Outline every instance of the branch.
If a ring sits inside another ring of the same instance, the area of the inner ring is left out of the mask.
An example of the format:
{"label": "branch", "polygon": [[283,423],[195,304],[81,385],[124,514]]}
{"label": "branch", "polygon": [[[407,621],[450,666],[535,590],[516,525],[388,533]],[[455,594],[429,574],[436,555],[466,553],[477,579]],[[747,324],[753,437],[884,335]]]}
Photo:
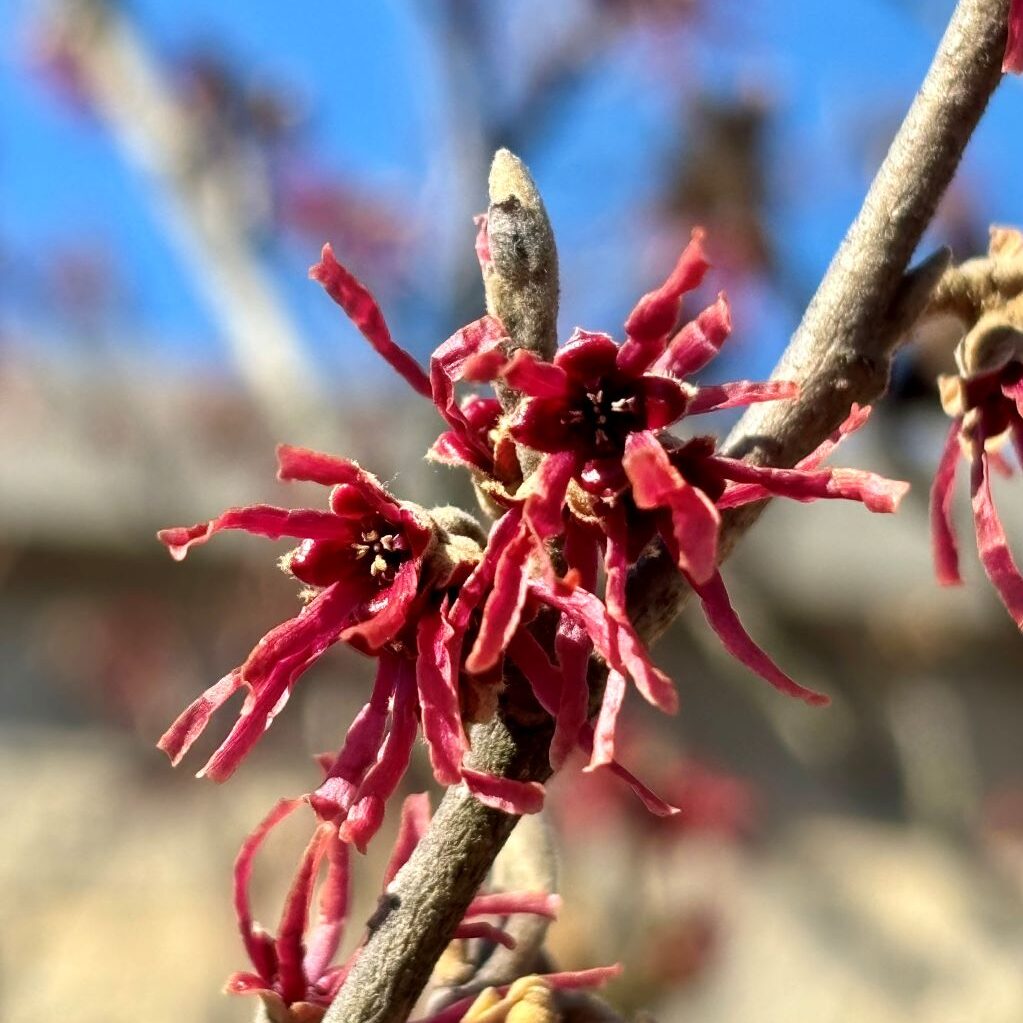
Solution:
{"label": "branch", "polygon": [[[803,389],[798,401],[752,406],[729,437],[724,450],[762,463],[789,467],[823,441],[845,416],[852,402],[875,401],[886,388],[891,353],[922,307],[947,258],[943,253],[906,278],[902,274],[958,164],[965,146],[998,82],[1005,43],[1008,0],[960,0],[929,73],[863,205],[775,372],[776,377],[799,380]],[[516,821],[483,806],[456,787],[445,795],[429,833],[393,883],[357,964],[325,1018],[325,1023],[400,1023],[405,1020],[463,913]],[[548,775],[549,724],[538,714],[534,727],[505,704],[500,718],[473,733],[473,757],[516,778],[545,779]],[[647,638],[660,634],[680,608],[686,592],[673,565],[655,551],[632,570],[633,615]],[[725,525],[725,549],[731,547],[756,518],[756,509],[729,518]]]}

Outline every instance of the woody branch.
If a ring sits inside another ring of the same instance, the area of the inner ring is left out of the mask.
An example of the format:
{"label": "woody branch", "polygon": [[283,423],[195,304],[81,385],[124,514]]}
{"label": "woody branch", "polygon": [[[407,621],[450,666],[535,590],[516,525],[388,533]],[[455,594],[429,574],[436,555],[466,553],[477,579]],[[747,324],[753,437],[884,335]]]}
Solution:
{"label": "woody branch", "polygon": [[[801,382],[801,397],[795,401],[751,406],[725,443],[725,451],[764,465],[790,467],[824,440],[845,416],[853,402],[871,403],[885,392],[892,353],[924,306],[948,259],[940,253],[907,275],[909,261],[1000,78],[1009,0],[959,0],[926,77],[857,215],[773,375]],[[326,1016],[326,1023],[398,1023],[406,1019],[460,918],[517,820],[480,804],[457,788],[444,797],[428,834],[395,881],[355,967]],[[520,694],[512,677],[500,716],[473,733],[473,756],[478,764],[512,778],[542,780],[549,774],[549,723]],[[662,633],[685,601],[686,585],[663,551],[654,549],[630,572],[631,614],[644,638]],[[524,259],[546,258],[546,273],[508,266],[506,299],[547,314],[556,282],[556,259],[552,238],[547,253],[520,248]],[[725,521],[723,549],[727,552],[754,522],[763,505],[735,513]],[[518,199],[521,210],[534,209],[532,183],[523,175]],[[537,340],[515,335],[512,339],[540,351]],[[496,196],[510,210],[508,194]]]}

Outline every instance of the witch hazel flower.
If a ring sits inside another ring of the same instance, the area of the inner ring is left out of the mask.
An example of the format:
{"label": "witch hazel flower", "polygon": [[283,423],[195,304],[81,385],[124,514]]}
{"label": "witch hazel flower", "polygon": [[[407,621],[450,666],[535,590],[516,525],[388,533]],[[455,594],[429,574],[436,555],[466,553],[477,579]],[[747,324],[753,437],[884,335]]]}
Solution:
{"label": "witch hazel flower", "polygon": [[434,772],[442,785],[463,780],[461,760],[469,745],[463,728],[457,662],[446,655],[452,632],[445,618],[450,595],[468,576],[481,555],[479,543],[463,532],[469,517],[445,508],[429,513],[415,505],[396,501],[373,476],[353,462],[301,448],[282,446],[278,449],[279,479],[311,481],[331,488],[327,510],[285,509],[263,505],[230,509],[210,522],[160,531],[159,537],[177,560],[222,530],[241,530],[274,539],[289,536],[302,542],[281,560],[284,569],[307,587],[307,602],[298,615],[266,633],[244,662],[191,703],[158,742],[176,765],[206,728],[213,714],[240,688],[249,692],[233,729],[199,773],[221,782],[231,775],[282,710],[299,679],[334,643],[343,642],[379,660],[371,698],[352,724],[345,745],[327,767],[327,777],[313,803],[323,818],[333,820],[344,838],[363,848],[382,820],[384,806],[406,770],[419,727],[423,731]]}
{"label": "witch hazel flower", "polygon": [[[281,800],[244,842],[234,867],[234,900],[239,929],[252,969],[231,974],[224,989],[229,993],[259,997],[272,1023],[317,1023],[340,990],[360,953],[359,947],[342,963],[335,962],[348,923],[351,881],[350,848],[329,824],[318,823],[297,867],[283,906],[276,936],[255,921],[249,893],[255,859],[270,833],[305,802],[301,798]],[[559,896],[546,892],[494,892],[479,893],[469,906],[454,935],[455,940],[482,939],[514,948],[514,940],[501,925],[510,917],[523,912],[554,919],[560,907]],[[384,873],[381,900],[386,900],[389,887],[414,850],[430,823],[429,797],[424,793],[408,796],[403,803],[397,838]],[[552,986],[594,986],[616,972],[616,966],[573,974],[552,974],[544,980]],[[458,1023],[463,1017],[448,1010],[421,1023]],[[312,909],[318,886],[315,914]]]}
{"label": "witch hazel flower", "polygon": [[[673,686],[647,659],[626,611],[626,574],[654,534],[660,534],[678,566],[700,598],[708,620],[733,655],[782,691],[816,704],[826,699],[790,679],[748,636],[733,609],[717,567],[721,508],[735,504],[734,487],[754,487],[759,499],[779,495],[805,500],[831,497],[858,500],[874,511],[893,512],[907,486],[854,470],[819,470],[806,464],[792,471],[762,468],[715,454],[714,440],[704,437],[683,445],[662,432],[681,419],[715,410],[796,397],[798,386],[782,381],[694,385],[683,379],[711,363],[730,332],[729,310],[723,294],[694,320],[675,331],[683,296],[701,283],[708,266],[698,229],[665,284],[642,298],[625,323],[626,340],[619,346],[609,335],[577,331],[548,364],[523,350],[494,367],[495,376],[524,396],[506,429],[517,442],[543,454],[537,470],[526,483],[519,545],[565,536],[565,562],[592,577],[597,556],[602,556],[607,576],[604,601],[615,626],[616,644],[626,671],[613,662],[598,723],[591,768],[609,763],[614,751],[614,724],[624,696],[625,676],[631,674],[646,700],[669,712],[678,704]],[[575,695],[567,699],[565,731],[578,726],[586,704],[586,677],[575,676]],[[507,561],[523,557],[513,544],[502,557]],[[489,637],[482,629],[470,665]],[[560,756],[570,747],[567,741],[557,748]],[[500,599],[496,584],[489,600]],[[732,500],[719,503],[730,488]]]}
{"label": "witch hazel flower", "polygon": [[[469,468],[496,510],[508,509],[493,526],[484,553],[445,614],[452,641],[445,655],[470,680],[491,680],[492,703],[496,704],[504,652],[513,636],[545,606],[559,612],[557,651],[562,668],[576,680],[558,718],[552,761],[557,768],[576,744],[578,727],[586,722],[586,668],[593,647],[623,679],[631,677],[652,702],[673,710],[677,702],[672,683],[650,661],[626,619],[617,624],[594,593],[597,570],[583,574],[577,565],[568,582],[553,577],[542,541],[556,532],[552,520],[562,521],[561,507],[550,510],[551,524],[541,525],[536,495],[542,492],[550,471],[562,472],[557,459],[545,459],[522,488],[514,435],[507,428],[497,399],[473,396],[459,403],[455,390],[458,382],[491,379],[507,361],[503,349],[508,340],[500,323],[489,315],[458,331],[432,354],[429,375],[394,341],[380,309],[365,286],[337,261],[329,244],[310,273],[345,312],[367,340],[419,394],[430,397],[450,427],[429,452],[435,460]],[[482,775],[462,766],[461,778],[478,799],[513,813],[536,812],[542,804],[542,786]],[[682,394],[671,380],[652,385],[651,410],[661,393]],[[707,406],[722,407],[737,393],[717,388]],[[476,247],[483,260],[488,257],[485,220]],[[675,274],[688,280],[691,272],[685,268]]]}

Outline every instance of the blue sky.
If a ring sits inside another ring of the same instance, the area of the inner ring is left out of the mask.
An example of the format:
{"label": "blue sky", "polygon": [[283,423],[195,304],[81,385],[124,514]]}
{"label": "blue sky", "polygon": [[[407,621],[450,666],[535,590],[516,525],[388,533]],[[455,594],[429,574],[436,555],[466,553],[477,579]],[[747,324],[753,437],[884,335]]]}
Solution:
{"label": "blue sky", "polygon": [[[896,0],[858,0],[853,4],[824,4],[816,0],[722,0],[718,22],[699,43],[676,48],[638,32],[607,52],[537,152],[524,153],[543,189],[558,233],[565,277],[564,324],[614,330],[637,294],[653,283],[637,254],[644,230],[644,207],[655,196],[664,159],[676,143],[676,105],[694,82],[723,96],[754,88],[771,95],[778,121],[770,142],[776,199],[771,215],[772,236],[791,276],[812,287],[853,215],[873,168],[861,142],[873,131],[891,130],[926,68],[951,1],[915,4]],[[484,205],[483,182],[471,197],[450,132],[458,117],[428,2],[201,3],[196,0],[133,0],[128,9],[154,51],[166,60],[199,42],[220,48],[255,80],[285,81],[305,97],[311,117],[304,145],[325,168],[398,197],[411,217],[442,238],[444,271],[473,258],[467,212]],[[45,301],[35,311],[18,283],[48,246],[93,241],[108,253],[123,290],[117,335],[143,352],[218,367],[228,359],[215,322],[166,236],[154,195],[97,123],[62,102],[29,66],[26,41],[40,3],[2,0],[8,32],[0,56],[0,248],[7,253],[0,299],[24,316],[46,319]],[[1023,83],[1005,83],[971,146],[965,168],[988,220],[1023,221],[1023,176],[1014,170],[1023,158]],[[335,363],[339,344],[355,343],[304,276],[317,246],[293,241],[272,248],[265,258],[307,339],[312,358]],[[583,2],[551,10],[539,0],[493,3],[510,58],[492,70],[497,103],[514,96],[539,42],[564,30]],[[445,307],[401,295],[387,293],[399,333],[419,353],[428,351],[450,325]],[[757,323],[737,325],[755,340],[756,374],[767,370],[792,324],[793,310],[766,305]]]}

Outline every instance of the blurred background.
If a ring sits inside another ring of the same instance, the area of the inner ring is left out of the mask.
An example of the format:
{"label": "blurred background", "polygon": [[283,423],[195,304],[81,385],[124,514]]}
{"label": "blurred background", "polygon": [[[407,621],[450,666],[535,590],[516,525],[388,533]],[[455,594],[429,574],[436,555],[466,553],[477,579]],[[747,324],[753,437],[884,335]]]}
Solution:
{"label": "blurred background", "polygon": [[[230,908],[230,866],[240,841],[278,796],[307,791],[318,778],[311,754],[336,747],[366,690],[367,663],[338,650],[302,683],[287,711],[227,786],[191,780],[204,749],[174,772],[153,744],[181,707],[242,658],[267,627],[294,613],[295,595],[266,542],[227,536],[177,567],[153,538],[156,528],[206,519],[231,503],[321,501],[323,494],[274,484],[273,444],[281,439],[354,457],[422,504],[471,501],[464,479],[420,461],[439,420],[384,368],[305,272],[326,240],[382,301],[396,338],[421,357],[482,309],[471,216],[486,206],[486,168],[497,145],[513,147],[529,163],[547,201],[561,251],[563,336],[576,324],[615,333],[635,298],[662,278],[696,222],[708,227],[715,268],[706,294],[728,289],[737,330],[712,379],[767,375],[849,223],[932,54],[953,0],[595,0],[494,2],[204,4],[194,0],[1,0],[6,30],[0,43],[0,822],[0,1019],[6,1022],[244,1021],[252,1006],[217,994],[229,971],[246,967]],[[648,819],[625,791],[569,770],[550,787],[566,905],[550,944],[565,968],[624,962],[613,998],[665,1021],[1014,1021],[1023,1017],[1023,642],[968,553],[966,589],[940,592],[930,574],[925,492],[946,430],[932,380],[950,361],[955,335],[937,328],[900,361],[892,394],[842,460],[912,481],[915,489],[894,520],[842,505],[774,506],[727,566],[726,577],[749,630],[799,679],[833,696],[827,711],[783,699],[727,658],[692,607],[656,651],[683,693],[679,718],[657,720],[630,706],[628,765],[688,810],[679,822]],[[1023,85],[1008,80],[995,98],[929,237],[964,258],[984,251],[988,222],[1023,222]],[[306,824],[273,841],[256,870],[257,915],[272,924]],[[380,853],[362,863],[353,942],[379,883]],[[1009,482],[1001,486],[1005,525],[1023,545],[1023,518]],[[429,786],[425,757],[418,759],[409,786]],[[213,725],[206,752],[229,725]]]}

